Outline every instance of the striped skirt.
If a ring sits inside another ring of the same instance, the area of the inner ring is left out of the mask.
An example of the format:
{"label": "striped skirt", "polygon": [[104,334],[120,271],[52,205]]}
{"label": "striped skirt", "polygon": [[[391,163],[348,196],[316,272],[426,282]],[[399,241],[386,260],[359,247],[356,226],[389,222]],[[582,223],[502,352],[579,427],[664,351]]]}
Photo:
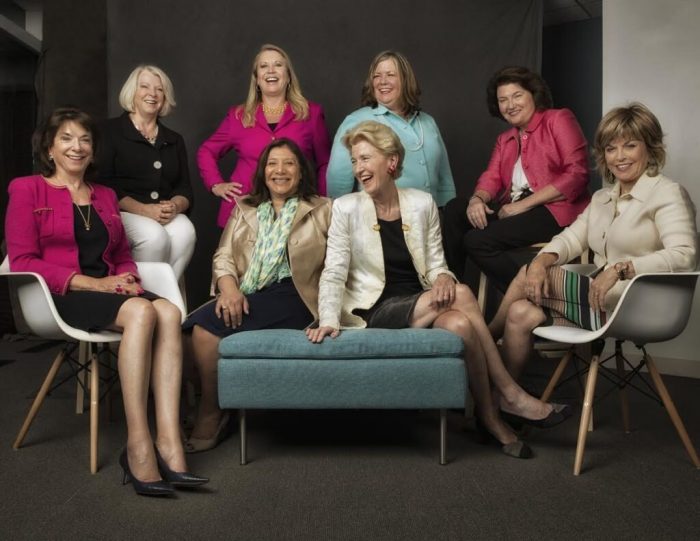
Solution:
{"label": "striped skirt", "polygon": [[543,297],[541,306],[547,318],[545,325],[556,325],[582,328],[589,330],[598,330],[606,323],[606,312],[599,310],[594,310],[590,305],[588,299],[591,277],[566,270],[558,266],[548,268],[549,288],[549,297]]}

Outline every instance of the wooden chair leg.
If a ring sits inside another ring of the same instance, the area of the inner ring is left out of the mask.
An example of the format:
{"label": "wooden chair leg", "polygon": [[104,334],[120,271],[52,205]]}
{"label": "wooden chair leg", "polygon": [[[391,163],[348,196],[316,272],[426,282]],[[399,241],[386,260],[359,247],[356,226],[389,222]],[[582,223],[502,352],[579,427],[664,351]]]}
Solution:
{"label": "wooden chair leg", "polygon": [[21,428],[13,444],[13,449],[18,449],[21,445],[33,421],[42,405],[45,398],[55,378],[57,373],[65,358],[67,351],[67,345],[56,356],[42,385],[33,402]]}
{"label": "wooden chair leg", "polygon": [[91,367],[90,404],[90,470],[93,475],[97,472],[98,427],[99,419],[99,362],[97,354],[91,351]]}
{"label": "wooden chair leg", "polygon": [[652,358],[645,352],[646,363],[648,368],[649,373],[660,396],[670,418],[691,460],[696,468],[700,468],[700,462],[695,448],[690,438],[680,417],[673,401],[660,375]]}
{"label": "wooden chair leg", "polygon": [[[626,387],[622,387],[619,391],[622,419],[624,432],[628,434],[630,433],[630,414],[627,391]],[[618,377],[622,380],[624,380],[626,374],[624,366],[621,344],[616,343],[616,349],[615,353],[616,359],[616,365]]]}
{"label": "wooden chair leg", "polygon": [[82,414],[84,411],[84,392],[87,381],[87,376],[86,371],[84,368],[87,364],[89,357],[88,352],[89,344],[85,342],[80,342],[78,348],[79,353],[78,356],[78,361],[80,365],[79,371],[77,376],[76,399],[76,414]]}
{"label": "wooden chair leg", "polygon": [[577,446],[575,456],[574,469],[573,471],[574,475],[579,475],[581,469],[587,434],[591,418],[591,412],[595,389],[599,364],[599,356],[597,355],[592,358],[589,368],[584,397],[580,424],[579,428]]}
{"label": "wooden chair leg", "polygon": [[558,364],[543,393],[542,394],[541,399],[543,402],[547,402],[551,396],[567,366],[573,355],[573,348],[570,348],[562,358]]}

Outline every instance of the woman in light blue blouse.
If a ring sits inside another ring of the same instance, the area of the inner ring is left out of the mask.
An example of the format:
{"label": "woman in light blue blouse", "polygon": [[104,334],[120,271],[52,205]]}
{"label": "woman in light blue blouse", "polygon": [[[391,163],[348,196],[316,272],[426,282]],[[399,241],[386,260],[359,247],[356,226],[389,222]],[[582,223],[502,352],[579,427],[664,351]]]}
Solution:
{"label": "woman in light blue blouse", "polygon": [[385,51],[377,55],[372,62],[363,88],[362,107],[348,115],[337,130],[334,140],[327,172],[327,192],[330,197],[336,198],[353,191],[355,182],[349,153],[341,141],[345,133],[361,121],[374,120],[389,126],[398,135],[406,151],[402,176],[397,179],[397,186],[403,188],[415,188],[432,194],[438,206],[442,206],[456,196],[455,187],[445,146],[435,121],[431,116],[420,110],[419,102],[420,90],[413,71],[406,57],[399,52]]}

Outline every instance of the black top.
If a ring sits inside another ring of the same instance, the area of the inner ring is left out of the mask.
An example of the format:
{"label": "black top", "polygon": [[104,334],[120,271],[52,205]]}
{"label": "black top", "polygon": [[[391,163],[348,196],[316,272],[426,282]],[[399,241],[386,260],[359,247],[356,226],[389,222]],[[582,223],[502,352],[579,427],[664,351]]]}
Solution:
{"label": "black top", "polygon": [[186,149],[182,136],[158,122],[158,132],[155,144],[149,143],[134,126],[126,111],[121,116],[107,120],[101,127],[101,137],[97,159],[99,182],[114,189],[119,199],[129,196],[142,203],[154,203],[180,195],[187,198],[192,208],[192,189],[190,183]]}
{"label": "black top", "polygon": [[[109,269],[102,256],[106,249],[109,242],[108,232],[98,213],[88,205],[81,205],[79,211],[78,206],[74,204],[74,231],[79,257],[79,264],[82,274],[95,278],[101,278],[108,275]],[[89,221],[90,229],[86,230],[83,217],[88,219],[88,210],[90,210]]]}
{"label": "black top", "polygon": [[410,253],[407,247],[402,227],[402,219],[391,221],[378,220],[384,260],[385,272],[385,287],[381,296],[380,300],[400,295],[418,293],[423,291]]}

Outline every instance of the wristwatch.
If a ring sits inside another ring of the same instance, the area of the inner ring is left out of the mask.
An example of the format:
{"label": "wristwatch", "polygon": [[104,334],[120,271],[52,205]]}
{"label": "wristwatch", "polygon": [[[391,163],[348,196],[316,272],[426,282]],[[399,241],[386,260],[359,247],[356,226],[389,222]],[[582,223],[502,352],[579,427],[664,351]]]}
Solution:
{"label": "wristwatch", "polygon": [[614,265],[614,268],[617,274],[618,280],[625,280],[627,279],[628,267],[628,263],[624,262],[619,262]]}

